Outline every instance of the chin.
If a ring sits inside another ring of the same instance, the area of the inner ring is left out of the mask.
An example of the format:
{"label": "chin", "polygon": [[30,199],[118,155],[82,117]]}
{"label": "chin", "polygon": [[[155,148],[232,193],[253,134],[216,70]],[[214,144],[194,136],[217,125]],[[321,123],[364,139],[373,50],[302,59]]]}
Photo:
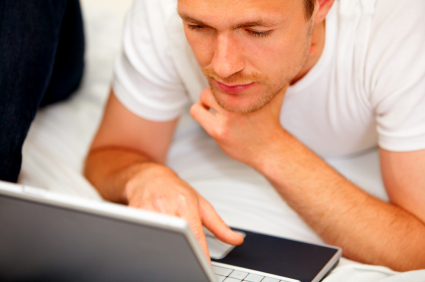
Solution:
{"label": "chin", "polygon": [[247,113],[254,112],[263,107],[263,106],[268,103],[264,101],[263,97],[253,97],[249,95],[241,94],[231,94],[225,93],[218,91],[213,91],[214,96],[218,104],[223,108],[228,111],[236,113]]}

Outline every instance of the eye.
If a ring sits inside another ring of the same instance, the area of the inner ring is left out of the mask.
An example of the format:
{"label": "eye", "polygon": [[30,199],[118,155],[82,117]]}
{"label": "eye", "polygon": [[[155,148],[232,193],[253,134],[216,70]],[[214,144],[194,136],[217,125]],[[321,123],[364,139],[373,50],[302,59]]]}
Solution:
{"label": "eye", "polygon": [[192,30],[200,30],[205,29],[205,27],[201,25],[189,24],[187,24],[187,27]]}
{"label": "eye", "polygon": [[272,30],[263,31],[259,31],[248,29],[247,28],[246,32],[254,36],[259,37],[264,37],[269,36],[272,32]]}

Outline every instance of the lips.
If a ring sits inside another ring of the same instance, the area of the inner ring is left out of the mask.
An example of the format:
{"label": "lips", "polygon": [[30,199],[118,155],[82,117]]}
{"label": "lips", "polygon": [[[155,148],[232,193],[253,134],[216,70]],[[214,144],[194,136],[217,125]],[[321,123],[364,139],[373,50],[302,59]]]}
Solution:
{"label": "lips", "polygon": [[254,82],[248,84],[234,85],[227,85],[216,81],[216,83],[221,90],[226,93],[233,94],[240,94],[244,92],[250,88],[256,83]]}

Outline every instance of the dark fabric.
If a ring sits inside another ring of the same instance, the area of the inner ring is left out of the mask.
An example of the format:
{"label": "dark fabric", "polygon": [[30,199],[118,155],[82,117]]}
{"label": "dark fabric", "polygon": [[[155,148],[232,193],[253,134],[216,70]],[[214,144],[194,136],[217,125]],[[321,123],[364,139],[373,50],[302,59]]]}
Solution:
{"label": "dark fabric", "polygon": [[16,182],[20,171],[22,156],[22,146],[31,123],[39,107],[65,99],[77,88],[81,80],[84,66],[84,35],[79,0],[0,0],[0,180]]}

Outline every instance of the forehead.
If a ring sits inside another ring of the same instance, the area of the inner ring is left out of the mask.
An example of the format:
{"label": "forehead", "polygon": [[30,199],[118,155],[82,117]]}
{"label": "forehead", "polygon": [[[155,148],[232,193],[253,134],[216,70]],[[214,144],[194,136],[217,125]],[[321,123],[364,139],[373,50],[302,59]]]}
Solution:
{"label": "forehead", "polygon": [[210,20],[216,22],[225,23],[236,23],[240,21],[253,20],[268,21],[272,22],[277,21],[283,17],[303,15],[304,11],[303,0],[178,0],[178,11],[181,16],[202,21],[206,21]]}

